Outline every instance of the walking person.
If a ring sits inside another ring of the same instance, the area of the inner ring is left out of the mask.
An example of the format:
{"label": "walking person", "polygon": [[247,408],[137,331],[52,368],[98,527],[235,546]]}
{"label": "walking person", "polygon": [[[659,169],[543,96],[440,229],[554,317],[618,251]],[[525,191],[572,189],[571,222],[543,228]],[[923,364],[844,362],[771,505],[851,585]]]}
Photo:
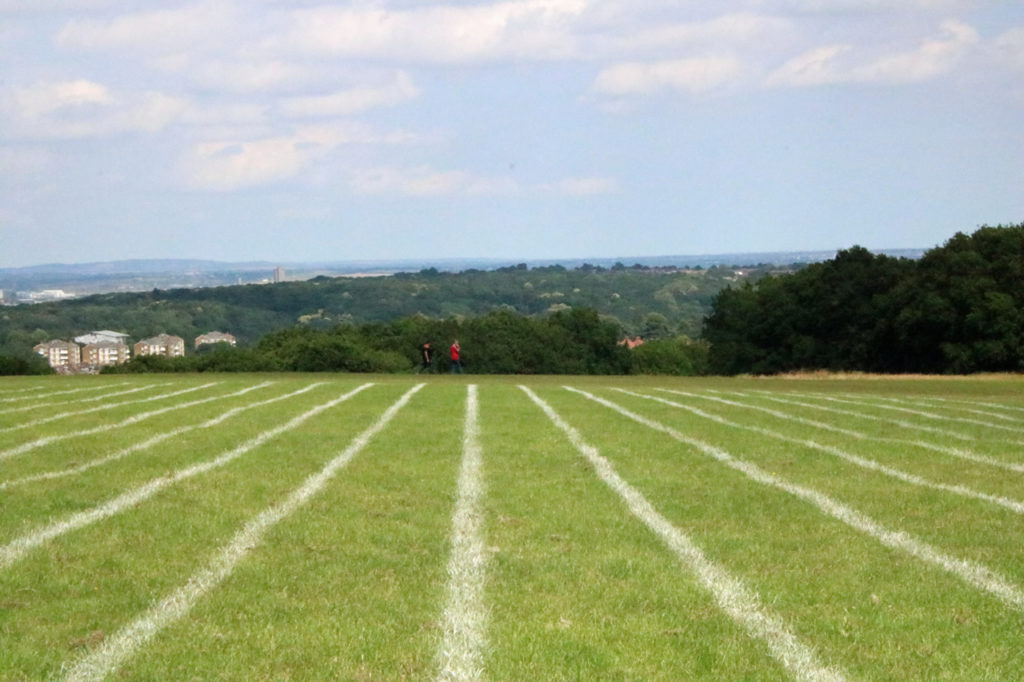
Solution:
{"label": "walking person", "polygon": [[456,339],[452,344],[450,348],[450,357],[451,361],[450,368],[450,373],[463,373],[462,363],[460,357],[460,348],[459,341]]}
{"label": "walking person", "polygon": [[432,363],[432,350],[429,341],[423,343],[420,348],[421,365],[417,372],[417,374],[431,371]]}

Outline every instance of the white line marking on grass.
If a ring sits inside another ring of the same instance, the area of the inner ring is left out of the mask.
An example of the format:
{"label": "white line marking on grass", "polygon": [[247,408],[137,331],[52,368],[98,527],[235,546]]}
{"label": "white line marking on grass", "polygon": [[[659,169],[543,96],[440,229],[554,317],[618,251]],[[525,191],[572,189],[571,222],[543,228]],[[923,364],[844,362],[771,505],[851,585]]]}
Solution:
{"label": "white line marking on grass", "polygon": [[940,435],[965,441],[977,440],[970,436],[946,429],[928,426],[893,418],[888,418],[857,411],[825,406],[815,403],[780,397],[766,391],[753,391],[768,401],[809,408],[834,414],[854,417],[876,422],[892,424],[912,430]]}
{"label": "white line marking on grass", "polygon": [[[83,403],[94,402],[154,389],[164,387],[169,384],[155,384],[107,393],[94,397],[77,399],[73,401],[65,401],[50,403],[41,403],[3,410],[2,414],[6,415],[37,410],[43,411],[47,408],[60,405],[66,405],[70,402],[76,405]],[[26,428],[50,421],[91,411],[70,411],[48,416],[42,419],[30,421],[26,423],[5,427],[0,432],[6,432]]]}
{"label": "white line marking on grass", "polygon": [[[1024,463],[1008,462],[960,448],[955,448],[917,440],[880,436],[875,436],[832,426],[828,424],[791,415],[787,413],[756,405],[726,400],[720,398],[663,389],[656,389],[662,391],[682,395],[693,396],[711,400],[717,400],[727,404],[734,405],[749,409],[761,411],[797,422],[822,428],[849,435],[858,439],[914,446],[973,462],[1017,472],[1024,472]],[[743,398],[751,398],[746,394],[738,393],[729,394]],[[842,410],[833,410],[838,412]]]}
{"label": "white line marking on grass", "polygon": [[692,571],[703,586],[712,594],[719,606],[751,635],[764,641],[768,646],[774,658],[791,674],[801,680],[845,680],[843,673],[819,662],[813,650],[790,632],[784,622],[765,608],[755,592],[751,591],[742,581],[708,559],[693,541],[658,512],[648,500],[617,473],[612,465],[597,449],[586,442],[578,431],[562,419],[547,403],[525,386],[519,386],[557,427],[565,433],[573,445],[590,463],[599,477],[625,501],[630,511],[662,539],[686,567]]}
{"label": "white line marking on grass", "polygon": [[481,503],[485,490],[482,474],[482,457],[479,439],[477,385],[469,385],[467,389],[467,400],[464,430],[462,462],[458,482],[458,499],[453,517],[451,538],[452,552],[448,564],[448,597],[443,616],[444,624],[444,636],[439,653],[440,671],[437,679],[455,681],[479,680],[483,678],[483,651],[486,645],[487,613],[484,603],[484,590],[487,556],[483,534],[483,523]]}
{"label": "white line marking on grass", "polygon": [[[373,437],[383,429],[398,412],[424,384],[418,384],[408,391],[367,429],[353,440],[345,450],[333,459],[319,472],[312,475],[282,502],[267,509],[248,522],[216,555],[203,569],[193,575],[187,582],[100,645],[69,668],[64,679],[70,682],[102,681],[114,673],[118,666],[165,627],[185,616],[202,596],[216,587],[233,572],[235,566],[252,552],[269,529],[296,511],[321,490],[335,474],[366,446]],[[348,396],[370,385],[366,384]]]}
{"label": "white line marking on grass", "polygon": [[864,433],[835,426],[831,424],[801,417],[777,410],[760,406],[743,403],[719,397],[669,389],[656,388],[655,390],[676,395],[718,402],[727,405],[752,410],[760,411],[787,421],[791,421],[852,437],[859,440],[871,438]]}
{"label": "white line marking on grass", "polygon": [[1006,411],[1017,412],[1024,412],[1024,407],[1016,405],[1010,405],[1002,403],[983,402],[968,400],[944,398],[924,397],[920,397],[918,401],[937,402],[955,404],[964,404],[979,407],[987,407]]}
{"label": "white line marking on grass", "polygon": [[[166,440],[186,433],[193,430],[212,427],[244,411],[294,397],[323,384],[325,382],[318,382],[293,392],[286,394],[230,409],[217,417],[198,424],[183,426],[161,434],[111,454],[71,468],[40,473],[6,481],[0,482],[0,490],[15,486],[43,480],[50,480],[75,475],[122,458],[134,453],[154,446]],[[275,382],[265,382],[225,396],[224,398],[235,397],[270,385]]]}
{"label": "white line marking on grass", "polygon": [[[1020,425],[1021,417],[996,413],[991,409],[1019,410],[1023,408],[1016,408],[994,403],[967,401],[939,398],[921,397],[916,399],[900,398],[888,396],[871,396],[876,400],[889,402],[901,405],[909,405],[918,407],[947,409],[953,411],[960,411],[1010,422]],[[987,410],[976,409],[980,407],[992,408]],[[970,405],[973,407],[962,407],[962,405]]]}
{"label": "white line marking on grass", "polygon": [[1024,433],[1024,428],[1009,426],[971,418],[943,415],[932,412],[893,405],[880,404],[859,399],[842,398],[826,394],[810,393],[807,397],[863,407],[902,412],[934,420],[945,422],[956,422],[974,425],[978,425],[993,429],[1009,431],[1017,433]]}
{"label": "white line marking on grass", "polygon": [[41,386],[33,386],[17,389],[4,390],[1,395],[7,396],[15,394],[19,394],[29,392],[44,390],[47,387]]}
{"label": "white line marking on grass", "polygon": [[[0,429],[0,433],[38,426],[42,424],[69,417],[78,416],[132,404],[150,402],[204,389],[216,385],[221,382],[213,382],[202,385],[142,399],[102,405],[84,410],[66,412],[35,419],[26,423]],[[120,395],[153,388],[153,386],[134,389],[105,396]],[[159,387],[167,386],[164,384]]]}
{"label": "white line marking on grass", "polygon": [[791,494],[812,504],[829,516],[876,539],[884,545],[904,552],[954,575],[971,585],[995,596],[1005,604],[1019,611],[1024,611],[1024,591],[990,568],[969,560],[960,559],[944,553],[904,531],[896,531],[886,528],[866,515],[813,489],[791,483],[764,470],[754,464],[737,459],[720,449],[681,433],[674,429],[630,411],[620,405],[567,385],[565,389],[581,395],[643,425],[666,434],[678,441],[692,447],[758,482]]}
{"label": "white line marking on grass", "polygon": [[374,384],[367,383],[339,397],[315,407],[283,424],[263,432],[233,449],[213,459],[186,467],[166,476],[154,479],[93,508],[72,514],[60,521],[55,522],[19,537],[0,548],[0,569],[7,568],[31,550],[57,537],[114,515],[134,506],[151,497],[167,486],[222,466],[275,437],[302,424],[310,418],[350,398]]}
{"label": "white line marking on grass", "polygon": [[960,448],[945,446],[918,440],[907,440],[891,438],[880,438],[877,440],[889,441],[897,443],[905,443],[977,463],[984,464],[1020,473],[1024,471],[1024,463],[1008,462]]}
{"label": "white line marking on grass", "polygon": [[[732,428],[749,431],[787,442],[797,444],[829,454],[860,467],[878,472],[909,484],[959,495],[965,497],[995,504],[1018,514],[1024,514],[1024,503],[1019,501],[974,490],[965,486],[940,483],[883,464],[879,462],[850,453],[833,446],[820,444],[812,440],[793,437],[765,428],[737,423],[717,415],[710,414],[691,406],[657,397],[617,388],[614,389],[625,394],[654,401],[688,411],[698,416]],[[695,395],[672,391],[681,395]],[[743,407],[740,403],[732,403]]]}
{"label": "white line marking on grass", "polygon": [[[123,386],[128,384],[128,382],[119,382],[115,383],[107,384],[96,386],[90,386],[27,396],[10,397],[0,398],[0,402],[18,402],[43,398],[48,399],[55,396],[66,395],[77,393],[100,390],[107,390],[113,387]],[[27,408],[20,408],[5,410],[3,413],[18,411],[22,409],[33,409],[35,406]],[[33,389],[24,389],[27,390],[39,390],[43,387],[37,387]]]}
{"label": "white line marking on grass", "polygon": [[[102,425],[88,429],[57,434],[40,438],[0,452],[0,461],[15,456],[57,441],[104,432],[131,425],[152,417],[172,411],[186,408],[227,397],[218,395],[190,402],[177,404],[134,415],[119,422]],[[175,396],[214,386],[220,382],[213,382],[196,387],[135,402],[146,402]],[[105,409],[111,405],[96,409]]]}

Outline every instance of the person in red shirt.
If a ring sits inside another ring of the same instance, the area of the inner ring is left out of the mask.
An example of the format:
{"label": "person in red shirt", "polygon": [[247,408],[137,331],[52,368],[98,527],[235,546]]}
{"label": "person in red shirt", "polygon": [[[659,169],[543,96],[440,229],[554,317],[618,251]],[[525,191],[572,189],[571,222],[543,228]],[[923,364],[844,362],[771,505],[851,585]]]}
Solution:
{"label": "person in red shirt", "polygon": [[460,357],[460,346],[458,340],[455,340],[450,348],[450,356],[451,360],[450,369],[451,373],[462,373],[463,370]]}

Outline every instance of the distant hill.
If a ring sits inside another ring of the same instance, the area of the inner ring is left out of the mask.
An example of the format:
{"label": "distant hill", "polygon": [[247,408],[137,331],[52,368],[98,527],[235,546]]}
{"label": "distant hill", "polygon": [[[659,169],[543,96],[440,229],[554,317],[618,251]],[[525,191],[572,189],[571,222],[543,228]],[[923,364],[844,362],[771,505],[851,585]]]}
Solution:
{"label": "distant hill", "polygon": [[[488,258],[460,258],[456,259],[418,259],[287,262],[254,261],[232,262],[195,259],[141,259],[86,263],[55,263],[13,268],[0,268],[0,287],[10,300],[16,292],[62,289],[73,295],[179,288],[198,288],[270,281],[276,267],[283,267],[287,280],[307,280],[319,276],[378,275],[418,271],[430,268],[445,272],[459,272],[472,269],[491,270],[519,264],[516,260]],[[545,259],[522,261],[529,267],[559,266],[573,268],[589,265],[611,267],[617,263],[655,267],[706,268],[722,265],[735,266],[804,264],[823,261],[835,256],[835,251],[795,251],[599,258]],[[898,257],[919,258],[924,249],[896,249],[877,252]]]}
{"label": "distant hill", "polygon": [[524,263],[485,270],[472,268],[455,273],[432,268],[377,277],[315,277],[311,280],[225,286],[154,288],[141,292],[110,292],[54,302],[0,308],[0,354],[25,355],[37,343],[54,339],[68,339],[97,328],[126,332],[133,341],[167,332],[188,339],[212,330],[231,332],[243,345],[254,343],[270,332],[296,325],[324,329],[338,325],[386,322],[413,316],[443,319],[481,316],[497,310],[510,310],[530,317],[572,308],[588,308],[617,323],[624,333],[649,337],[683,335],[696,338],[714,297],[723,287],[776,272],[789,271],[801,265],[772,265],[690,267],[611,264],[610,268],[589,263],[572,269],[559,264],[530,267]]}

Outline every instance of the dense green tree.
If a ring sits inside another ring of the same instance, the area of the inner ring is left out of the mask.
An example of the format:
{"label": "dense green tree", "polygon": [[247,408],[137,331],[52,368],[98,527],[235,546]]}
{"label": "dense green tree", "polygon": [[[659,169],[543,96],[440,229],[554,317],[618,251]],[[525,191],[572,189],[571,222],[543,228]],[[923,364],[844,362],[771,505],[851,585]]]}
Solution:
{"label": "dense green tree", "polygon": [[935,372],[1024,371],[1024,224],[1006,227],[982,227],[969,236],[960,232],[942,246],[926,253],[913,273],[895,294],[899,307],[895,323],[897,339],[906,352],[905,370]]}
{"label": "dense green tree", "polygon": [[701,342],[695,342],[683,337],[648,340],[630,351],[632,374],[657,375],[695,376],[707,374],[709,370],[708,359],[708,344]]}
{"label": "dense green tree", "polygon": [[[505,308],[481,317],[434,319],[419,315],[387,323],[347,324],[328,329],[295,326],[269,333],[250,349],[238,349],[223,344],[204,352],[177,358],[146,356],[107,370],[113,373],[186,371],[292,371],[315,372],[329,371],[394,373],[411,371],[419,365],[418,348],[429,341],[435,349],[434,371],[445,372],[449,369],[448,347],[456,339],[460,340],[464,365],[469,372],[491,374],[625,374],[633,371],[633,356],[617,343],[622,327],[588,309],[569,309],[544,317],[529,317]],[[680,361],[672,365],[671,373],[683,373],[688,367],[699,368],[677,352]]]}
{"label": "dense green tree", "polygon": [[705,324],[704,338],[710,342],[709,362],[712,372],[730,374],[743,372],[768,373],[802,369],[855,370],[885,372],[935,372],[1024,371],[1024,225],[1003,227],[983,227],[971,235],[958,234],[942,246],[929,251],[918,261],[888,258],[857,247],[839,252],[835,258],[790,274],[763,278],[753,285],[725,289],[717,295]]}
{"label": "dense green tree", "polygon": [[0,355],[0,376],[23,375],[40,375],[53,374],[54,370],[49,365],[45,359],[40,356],[31,353],[28,357],[19,357],[4,355]]}

